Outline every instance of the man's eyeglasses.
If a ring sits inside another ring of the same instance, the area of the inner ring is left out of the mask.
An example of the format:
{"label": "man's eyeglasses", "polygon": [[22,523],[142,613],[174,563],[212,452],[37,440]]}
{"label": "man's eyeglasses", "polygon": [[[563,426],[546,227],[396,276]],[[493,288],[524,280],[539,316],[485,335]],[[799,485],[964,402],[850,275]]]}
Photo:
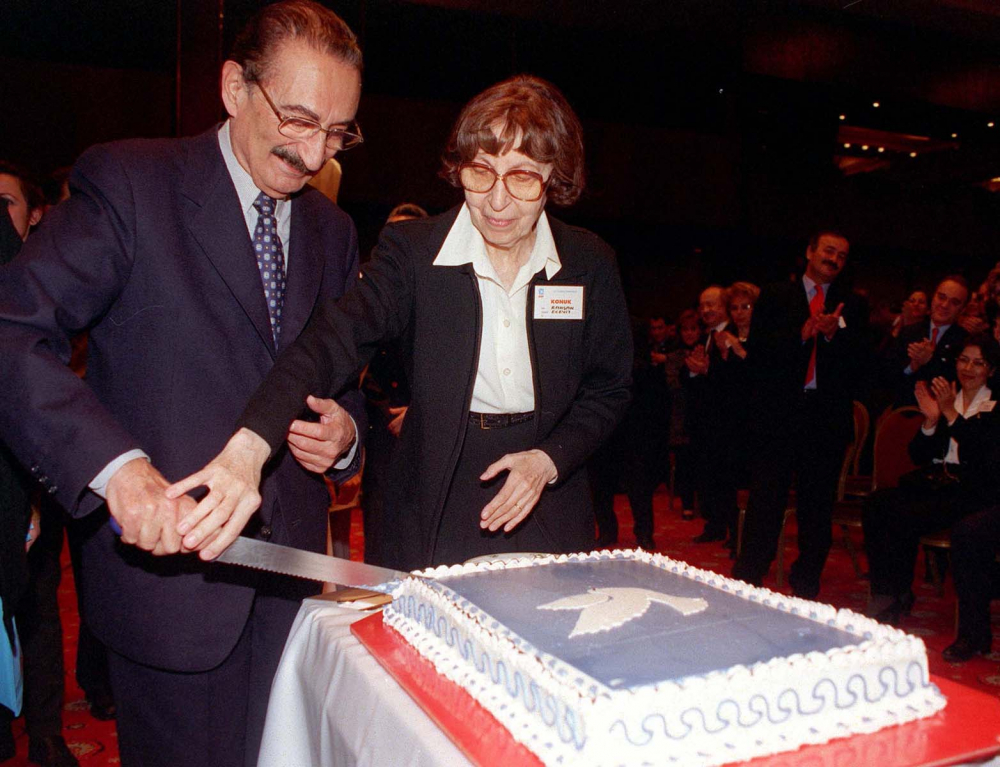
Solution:
{"label": "man's eyeglasses", "polygon": [[987,367],[987,361],[981,358],[975,359],[962,355],[956,358],[956,365],[971,366],[978,369],[983,369]]}
{"label": "man's eyeglasses", "polygon": [[478,163],[463,163],[459,169],[459,179],[464,189],[476,193],[486,193],[492,190],[498,179],[502,181],[508,193],[516,199],[528,202],[536,201],[541,198],[548,183],[542,176],[534,172],[525,170],[512,170],[505,174],[498,174],[494,169],[487,165]]}
{"label": "man's eyeglasses", "polygon": [[731,304],[729,307],[730,311],[749,310],[753,308],[753,304],[749,303],[740,303],[736,304]]}
{"label": "man's eyeglasses", "polygon": [[358,122],[351,122],[347,129],[337,127],[325,128],[317,122],[306,118],[283,115],[277,108],[260,82],[254,81],[256,85],[279,121],[278,130],[281,135],[296,140],[309,140],[321,131],[325,133],[325,143],[328,150],[337,151],[346,151],[364,142]]}

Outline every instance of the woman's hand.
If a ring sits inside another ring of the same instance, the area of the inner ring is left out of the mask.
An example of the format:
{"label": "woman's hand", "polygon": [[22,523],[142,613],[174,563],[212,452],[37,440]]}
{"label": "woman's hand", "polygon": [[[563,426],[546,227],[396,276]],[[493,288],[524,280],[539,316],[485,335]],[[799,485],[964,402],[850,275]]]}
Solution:
{"label": "woman's hand", "polygon": [[929,430],[935,428],[941,414],[938,403],[925,381],[918,381],[914,391],[917,405],[925,418],[924,428]]}
{"label": "woman's hand", "polygon": [[491,480],[504,470],[509,471],[508,477],[495,497],[482,509],[480,526],[493,532],[503,527],[504,532],[510,532],[525,519],[537,503],[546,485],[557,477],[558,472],[551,458],[544,451],[534,449],[505,455],[489,466],[479,479],[483,481]]}
{"label": "woman's hand", "polygon": [[949,424],[953,423],[959,414],[955,408],[954,404],[957,394],[957,388],[955,383],[939,376],[934,378],[931,382],[931,388],[937,401],[941,415],[945,417]]}
{"label": "woman's hand", "polygon": [[178,533],[183,536],[183,547],[188,550],[199,550],[202,560],[213,560],[236,539],[262,501],[258,490],[262,468],[271,451],[266,441],[254,432],[244,428],[239,430],[229,441],[220,454],[201,470],[171,485],[166,491],[167,498],[177,498],[196,487],[205,486],[210,490],[194,509],[180,520],[177,526]]}

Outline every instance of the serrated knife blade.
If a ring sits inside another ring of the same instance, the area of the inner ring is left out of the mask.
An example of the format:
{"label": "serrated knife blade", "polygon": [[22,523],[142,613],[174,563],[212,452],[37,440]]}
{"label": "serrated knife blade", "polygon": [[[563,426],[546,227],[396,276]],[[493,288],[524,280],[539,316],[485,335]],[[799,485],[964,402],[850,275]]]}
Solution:
{"label": "serrated knife blade", "polygon": [[302,550],[241,536],[218,556],[214,561],[258,569],[296,577],[341,585],[368,588],[393,580],[409,577],[408,573]]}

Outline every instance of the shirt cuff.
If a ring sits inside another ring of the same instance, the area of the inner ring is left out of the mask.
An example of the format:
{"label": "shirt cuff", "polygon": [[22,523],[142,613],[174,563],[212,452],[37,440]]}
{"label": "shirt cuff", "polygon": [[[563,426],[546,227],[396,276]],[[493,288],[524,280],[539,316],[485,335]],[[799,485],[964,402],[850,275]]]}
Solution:
{"label": "shirt cuff", "polygon": [[345,455],[345,457],[335,463],[329,471],[338,470],[343,470],[349,467],[354,459],[359,445],[359,438],[357,426],[351,416],[351,422],[354,428],[355,438],[350,450]]}
{"label": "shirt cuff", "polygon": [[931,436],[936,433],[937,428],[937,424],[932,428],[928,429],[922,425],[921,428],[921,432],[926,436]]}
{"label": "shirt cuff", "polygon": [[907,365],[903,372],[906,375],[911,375],[915,372],[912,369],[911,365]]}
{"label": "shirt cuff", "polygon": [[103,499],[106,499],[106,486],[115,473],[125,464],[137,458],[142,458],[150,460],[148,455],[141,449],[133,449],[119,456],[106,465],[105,467],[88,485],[89,489]]}

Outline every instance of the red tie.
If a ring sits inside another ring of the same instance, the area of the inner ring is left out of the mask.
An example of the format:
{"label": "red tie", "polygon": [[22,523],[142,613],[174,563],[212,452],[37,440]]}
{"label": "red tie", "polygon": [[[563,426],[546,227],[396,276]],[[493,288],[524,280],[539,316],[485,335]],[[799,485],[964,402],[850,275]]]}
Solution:
{"label": "red tie", "polygon": [[[825,299],[822,285],[817,284],[815,294],[811,300],[809,306],[811,316],[815,316],[821,313],[825,307]],[[815,376],[817,345],[818,338],[814,336],[812,349],[806,373],[805,385],[809,385],[814,380]]]}
{"label": "red tie", "polygon": [[937,341],[938,337],[939,329],[937,326],[932,328],[931,340],[932,344],[936,346]]}

